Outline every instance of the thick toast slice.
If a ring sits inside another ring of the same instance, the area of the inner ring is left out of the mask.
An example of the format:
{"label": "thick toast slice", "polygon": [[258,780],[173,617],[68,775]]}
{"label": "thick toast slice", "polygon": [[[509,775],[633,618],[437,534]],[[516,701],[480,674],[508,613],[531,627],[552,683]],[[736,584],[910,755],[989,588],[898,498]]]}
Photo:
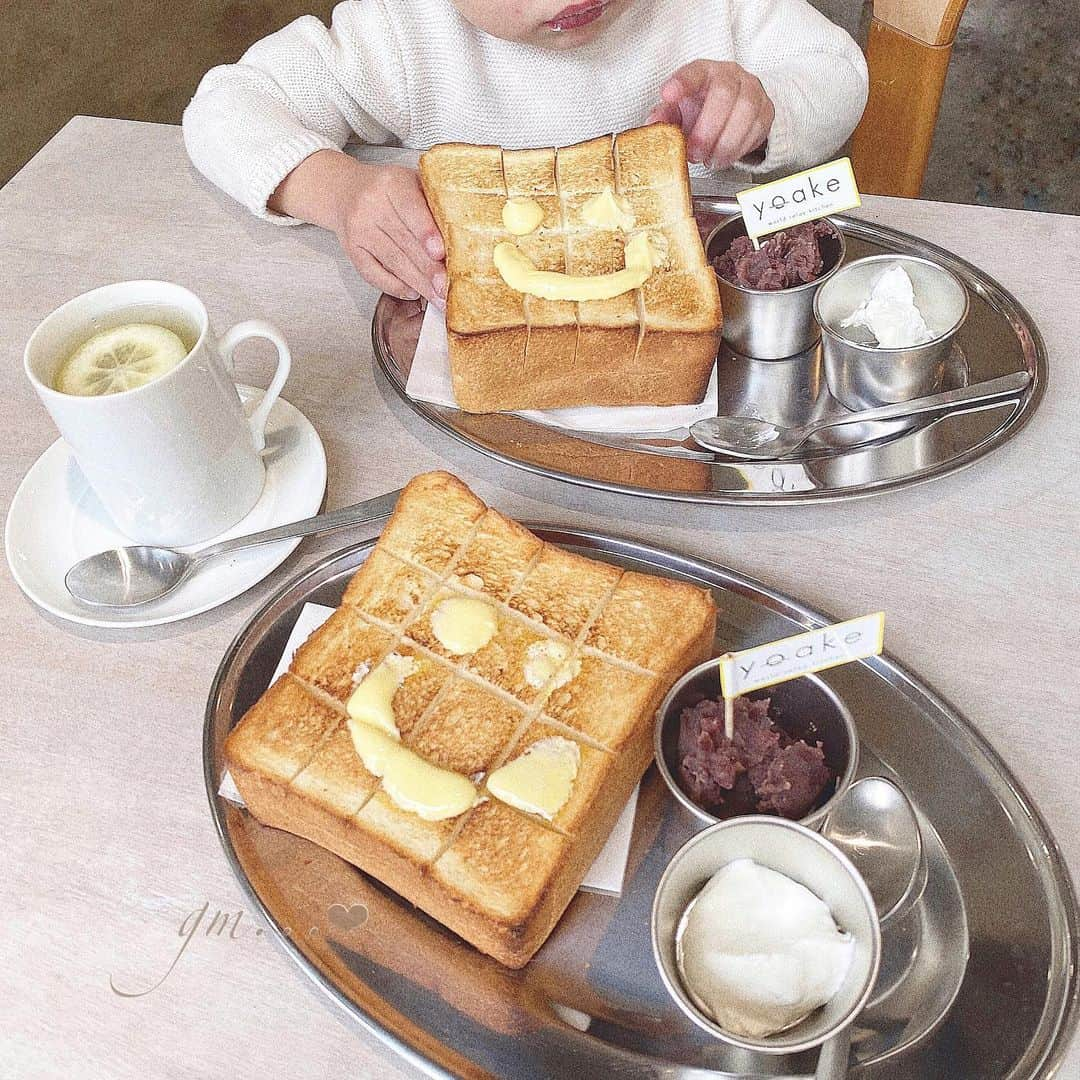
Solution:
{"label": "thick toast slice", "polygon": [[[503,150],[452,143],[435,147],[420,157],[423,187],[446,242],[449,288],[446,313],[452,382],[459,406],[473,412],[593,405],[674,404],[697,402],[703,397],[717,350],[722,319],[718,289],[693,217],[683,135],[677,127],[659,124],[556,149]],[[623,269],[627,239],[640,229],[648,229],[665,256],[643,287],[604,301],[553,301],[515,292],[503,283],[491,257],[497,243],[512,242],[541,270],[589,277]],[[627,235],[617,228],[598,228],[583,216],[587,204],[607,187],[625,202],[635,222]],[[537,201],[543,215],[537,230],[523,237],[513,237],[502,227],[502,206],[513,197]],[[475,152],[476,174],[469,172],[470,152]]]}
{"label": "thick toast slice", "polygon": [[[676,676],[711,652],[716,616],[710,593],[692,586],[623,570],[546,544],[520,525],[489,509],[459,481],[445,473],[430,473],[410,482],[376,547],[346,588],[341,608],[299,649],[288,672],[265,692],[229,735],[225,749],[227,764],[250,811],[262,822],[303,836],[339,854],[499,961],[519,968],[540,948],[574,894],[651,757],[653,712]],[[431,764],[470,779],[479,801],[456,817],[429,821],[396,802],[391,788],[366,769],[354,747],[346,705],[359,677],[392,654],[412,661],[390,701],[401,744]],[[565,738],[577,746],[579,765],[568,798],[550,821],[512,807],[485,790],[490,771],[523,754],[538,740]],[[495,631],[489,642],[462,656],[448,652],[433,629],[433,613],[450,596],[477,599],[495,609]],[[555,659],[536,667],[537,654]]]}

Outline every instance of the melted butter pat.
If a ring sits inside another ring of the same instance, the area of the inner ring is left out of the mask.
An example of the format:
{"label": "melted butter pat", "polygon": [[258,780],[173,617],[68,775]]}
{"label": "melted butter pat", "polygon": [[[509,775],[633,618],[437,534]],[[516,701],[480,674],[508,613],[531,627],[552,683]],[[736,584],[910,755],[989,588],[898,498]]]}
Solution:
{"label": "melted butter pat", "polygon": [[580,217],[588,224],[596,228],[613,230],[617,229],[629,233],[633,228],[637,220],[630,210],[630,204],[626,199],[615,195],[610,186],[605,186],[603,190],[583,204]]}
{"label": "melted butter pat", "polygon": [[394,695],[405,679],[416,671],[417,665],[414,659],[391,653],[375,668],[364,675],[348,700],[346,708],[351,718],[377,729],[394,739],[400,738],[393,712],[392,704]]}
{"label": "melted butter pat", "polygon": [[492,605],[476,598],[455,596],[444,600],[433,610],[430,621],[433,633],[442,646],[449,652],[455,655],[471,654],[484,647],[495,634],[497,627],[497,615]]}
{"label": "melted butter pat", "polygon": [[524,753],[491,773],[487,780],[487,790],[498,799],[523,812],[535,814],[550,822],[568,800],[580,766],[580,750],[575,742],[559,736],[537,740]]}
{"label": "melted butter pat", "polygon": [[670,245],[667,237],[661,233],[651,231],[648,235],[648,241],[651,252],[654,268],[666,264],[668,261],[670,250]]}
{"label": "melted butter pat", "polygon": [[466,777],[433,765],[382,730],[362,721],[350,719],[349,728],[354,746],[366,769],[381,779],[383,789],[396,806],[425,820],[435,821],[456,817],[470,809],[477,801],[476,788]]}
{"label": "melted butter pat", "polygon": [[625,245],[625,269],[606,274],[591,276],[576,276],[555,272],[538,270],[534,263],[512,243],[502,242],[495,247],[493,257],[495,265],[506,284],[516,291],[553,301],[596,301],[609,299],[639,287],[650,277],[655,265],[656,251],[646,231],[632,237]]}
{"label": "melted butter pat", "polygon": [[545,686],[553,679],[552,690],[558,689],[570,682],[580,672],[580,661],[576,659],[571,663],[567,663],[570,653],[569,647],[562,642],[554,641],[539,641],[528,646],[523,671],[526,682],[531,686],[538,689]]}
{"label": "melted butter pat", "polygon": [[505,203],[502,212],[503,223],[508,232],[516,236],[524,236],[535,232],[543,220],[544,212],[541,206],[533,199],[526,197],[512,197]]}

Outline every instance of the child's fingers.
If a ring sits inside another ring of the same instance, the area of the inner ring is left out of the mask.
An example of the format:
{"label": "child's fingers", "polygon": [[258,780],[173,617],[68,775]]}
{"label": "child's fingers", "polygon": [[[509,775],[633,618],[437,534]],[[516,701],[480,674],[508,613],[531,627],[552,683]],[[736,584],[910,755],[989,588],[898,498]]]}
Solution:
{"label": "child's fingers", "polygon": [[[735,126],[737,119],[734,114],[729,124],[734,127],[730,135],[732,162],[741,160],[767,143],[774,119],[774,109],[770,100],[763,92],[746,97],[747,104],[745,110],[741,106],[737,106],[740,117],[747,120],[741,131]],[[722,137],[724,142],[729,141],[729,133],[726,127]]]}
{"label": "child's fingers", "polygon": [[735,102],[711,150],[711,164],[713,168],[722,169],[730,166],[753,147],[745,145],[750,137],[759,113],[758,103],[750,97],[740,96]]}
{"label": "child's fingers", "polygon": [[688,136],[688,157],[693,162],[707,162],[714,153],[714,149],[728,120],[735,102],[735,90],[727,84],[714,84],[703,102],[700,112]]}
{"label": "child's fingers", "polygon": [[417,239],[430,259],[441,261],[445,258],[445,249],[443,240],[417,180],[415,187],[402,192],[391,192],[391,202],[400,219]]}
{"label": "child's fingers", "polygon": [[698,96],[685,97],[680,100],[678,107],[679,118],[677,122],[688,139],[694,128],[702,111],[703,99]]}
{"label": "child's fingers", "polygon": [[650,112],[646,120],[646,124],[666,123],[681,125],[681,114],[678,106],[665,103],[661,103]]}
{"label": "child's fingers", "polygon": [[681,83],[677,76],[672,76],[662,84],[660,93],[662,103],[666,105],[676,105],[684,93]]}
{"label": "child's fingers", "polygon": [[373,286],[381,291],[404,300],[419,300],[418,292],[386,269],[374,255],[365,249],[356,249],[349,254],[359,273]]}
{"label": "child's fingers", "polygon": [[696,60],[678,69],[661,87],[661,100],[668,104],[677,104],[682,97],[697,95],[704,95],[707,90],[714,68],[713,62],[705,60]]}
{"label": "child's fingers", "polygon": [[663,114],[658,119],[677,125],[689,137],[700,115],[709,80],[701,78],[707,69],[707,62],[697,61],[679,70],[661,86],[661,104],[654,110],[654,114]]}
{"label": "child's fingers", "polygon": [[432,281],[416,266],[413,257],[417,250],[415,238],[408,234],[414,247],[411,251],[404,250],[395,236],[388,232],[384,232],[377,247],[372,251],[384,268],[414,291],[430,300],[436,295]]}
{"label": "child's fingers", "polygon": [[767,121],[761,118],[760,113],[758,118],[753,122],[744,140],[743,144],[736,154],[736,160],[741,160],[765,145],[767,142],[771,126],[771,120]]}
{"label": "child's fingers", "polygon": [[430,299],[445,294],[445,269],[444,264],[431,258],[420,239],[409,228],[398,212],[393,212],[382,224],[389,237],[400,249],[404,257],[414,269],[414,274],[408,276],[404,279],[415,283],[422,293]]}

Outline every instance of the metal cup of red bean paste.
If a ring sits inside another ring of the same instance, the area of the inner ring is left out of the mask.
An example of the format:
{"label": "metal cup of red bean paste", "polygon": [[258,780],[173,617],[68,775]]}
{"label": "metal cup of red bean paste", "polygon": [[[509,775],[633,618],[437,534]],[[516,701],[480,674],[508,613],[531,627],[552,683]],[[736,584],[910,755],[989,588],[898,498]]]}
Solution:
{"label": "metal cup of red bean paste", "polygon": [[658,710],[655,732],[655,753],[658,769],[679,803],[703,824],[751,814],[771,814],[796,821],[819,832],[828,813],[852,783],[858,769],[859,743],[854,721],[838,695],[817,676],[807,675],[753,692],[735,701],[736,739],[730,744],[724,737],[724,707],[720,691],[719,660],[714,658],[690,670],[672,687]]}
{"label": "metal cup of red bean paste", "polygon": [[821,332],[814,315],[814,300],[817,289],[835,273],[844,260],[846,248],[842,232],[833,220],[825,217],[760,239],[761,251],[753,251],[740,213],[721,222],[707,238],[706,255],[717,274],[723,312],[723,340],[730,349],[743,356],[764,360],[784,359],[809,350],[820,338]]}

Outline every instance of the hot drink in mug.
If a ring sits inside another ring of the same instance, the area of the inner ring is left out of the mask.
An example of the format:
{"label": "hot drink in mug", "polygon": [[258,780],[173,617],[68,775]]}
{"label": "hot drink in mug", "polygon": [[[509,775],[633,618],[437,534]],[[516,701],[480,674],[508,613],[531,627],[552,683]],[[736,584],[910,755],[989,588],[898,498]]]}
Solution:
{"label": "hot drink in mug", "polygon": [[116,312],[114,318],[99,321],[99,325],[88,338],[77,346],[58,368],[52,387],[59,392],[79,396],[99,396],[137,389],[168,373],[186,358],[198,340],[197,327],[179,311],[153,307],[130,309]]}
{"label": "hot drink in mug", "polygon": [[[102,287],[69,301],[46,318],[31,335],[24,356],[25,371],[93,489],[118,528],[134,542],[175,546],[194,544],[222,533],[243,518],[259,499],[266,477],[262,456],[267,418],[290,372],[290,352],[278,329],[263,321],[240,322],[218,339],[211,329],[205,307],[194,294],[179,285],[154,281],[130,281]],[[238,343],[250,337],[265,337],[277,347],[278,364],[269,388],[250,416],[245,415],[232,375],[232,354]]]}

